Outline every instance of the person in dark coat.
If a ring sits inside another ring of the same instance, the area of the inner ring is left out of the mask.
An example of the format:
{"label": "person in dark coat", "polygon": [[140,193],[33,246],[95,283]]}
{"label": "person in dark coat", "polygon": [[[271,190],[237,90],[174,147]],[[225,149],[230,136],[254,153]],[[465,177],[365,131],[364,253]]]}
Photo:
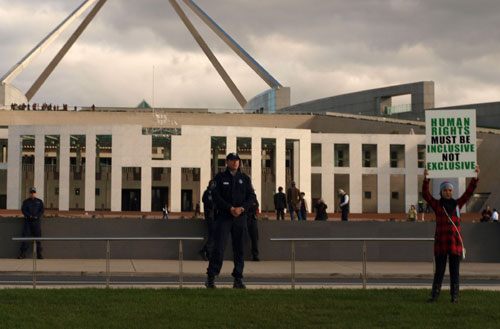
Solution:
{"label": "person in dark coat", "polygon": [[492,211],[491,213],[490,206],[488,205],[486,205],[486,208],[482,211],[481,215],[482,215],[480,222],[490,222],[492,215]]}
{"label": "person in dark coat", "polygon": [[301,192],[299,201],[300,207],[299,209],[301,216],[300,215],[301,220],[307,220],[307,214],[309,210],[307,202],[305,198],[305,193],[303,192]]}
{"label": "person in dark coat", "polygon": [[[36,197],[36,188],[32,187],[30,190],[30,197],[25,200],[22,205],[21,209],[24,216],[23,237],[41,237],[41,218],[44,213],[45,208],[42,200]],[[28,243],[23,241],[21,244],[21,252],[18,258],[22,259],[26,258],[26,252],[28,248]],[[41,242],[37,240],[36,245],[36,251],[38,259],[43,259]]]}
{"label": "person in dark coat", "polygon": [[213,187],[210,181],[209,184],[203,194],[202,199],[204,206],[204,214],[205,220],[207,227],[207,238],[202,248],[199,252],[200,256],[205,260],[208,260],[212,251],[213,246],[214,242],[215,220],[215,204],[213,199],[212,192]]}
{"label": "person in dark coat", "polygon": [[276,212],[276,220],[280,220],[280,216],[282,221],[283,219],[284,221],[284,211],[287,207],[286,195],[283,192],[283,187],[280,186],[278,189],[278,194],[277,192],[274,196],[274,204]]}
{"label": "person in dark coat", "polygon": [[199,201],[198,203],[197,201],[195,208],[194,217],[197,218],[201,215],[200,210],[201,210],[200,205]]}
{"label": "person in dark coat", "polygon": [[433,302],[437,301],[441,288],[446,266],[447,258],[449,258],[450,286],[451,302],[458,303],[459,287],[459,265],[464,251],[460,225],[461,221],[460,214],[460,210],[471,197],[477,185],[479,177],[479,166],[476,166],[476,177],[472,179],[463,195],[457,200],[453,199],[453,185],[448,182],[443,182],[440,186],[440,194],[441,198],[438,200],[433,197],[429,190],[430,181],[428,178],[429,171],[425,169],[422,191],[423,197],[434,211],[436,216],[436,225],[434,249],[435,263],[435,273],[432,286],[431,297],[428,301]]}
{"label": "person in dark coat", "polygon": [[224,252],[229,235],[231,233],[234,265],[232,275],[234,279],[233,288],[243,289],[246,288],[242,281],[244,264],[244,250],[246,239],[248,234],[247,221],[248,212],[254,203],[258,204],[254,190],[249,177],[240,171],[240,159],[237,153],[229,153],[226,158],[226,170],[216,175],[213,180],[214,187],[212,193],[216,208],[216,223],[214,237],[214,248],[209,260],[209,265],[207,269],[207,279],[205,284],[207,288],[215,288],[214,278],[219,274],[222,267]]}
{"label": "person in dark coat", "polygon": [[258,242],[259,237],[258,226],[258,207],[257,203],[254,203],[249,211],[247,218],[247,224],[248,232],[251,244],[251,248],[252,258],[253,261],[260,261],[259,257]]}
{"label": "person in dark coat", "polygon": [[324,220],[326,221],[328,217],[326,212],[327,206],[323,201],[324,200],[319,199],[316,204],[315,207],[316,215],[315,220]]}
{"label": "person in dark coat", "polygon": [[300,197],[300,191],[296,186],[295,182],[293,181],[291,182],[291,186],[287,191],[287,203],[290,216],[292,222],[294,219],[294,213],[298,214],[297,215],[298,220],[301,220],[300,207],[299,201]]}

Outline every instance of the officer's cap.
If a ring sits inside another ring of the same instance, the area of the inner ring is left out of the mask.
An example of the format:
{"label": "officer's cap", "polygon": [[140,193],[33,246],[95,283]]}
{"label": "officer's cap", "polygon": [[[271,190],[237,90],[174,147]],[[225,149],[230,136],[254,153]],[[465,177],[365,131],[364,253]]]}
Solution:
{"label": "officer's cap", "polygon": [[226,156],[226,161],[231,160],[240,160],[240,158],[238,154],[234,152],[230,153]]}
{"label": "officer's cap", "polygon": [[31,187],[29,191],[31,193],[36,193],[36,188],[35,187]]}

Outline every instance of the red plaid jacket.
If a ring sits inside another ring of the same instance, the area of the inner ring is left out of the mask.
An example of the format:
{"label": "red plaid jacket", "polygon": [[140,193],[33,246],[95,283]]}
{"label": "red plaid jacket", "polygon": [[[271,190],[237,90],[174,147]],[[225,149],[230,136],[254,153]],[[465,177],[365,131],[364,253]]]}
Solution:
{"label": "red plaid jacket", "polygon": [[[422,191],[424,200],[426,200],[435,212],[436,216],[436,225],[434,251],[435,255],[441,255],[452,254],[460,256],[462,255],[462,244],[459,236],[454,227],[449,221],[447,216],[439,201],[432,196],[429,191],[429,179],[424,179]],[[464,194],[457,200],[458,209],[461,209],[466,202],[470,199],[477,185],[478,180],[473,178]],[[461,236],[461,229],[460,224],[461,220],[456,208],[453,212],[448,214],[457,227]]]}

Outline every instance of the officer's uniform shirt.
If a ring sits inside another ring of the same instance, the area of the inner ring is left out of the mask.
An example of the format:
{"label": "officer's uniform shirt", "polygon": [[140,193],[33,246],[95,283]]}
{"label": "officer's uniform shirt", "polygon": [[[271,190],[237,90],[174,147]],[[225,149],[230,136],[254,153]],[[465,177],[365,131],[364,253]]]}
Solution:
{"label": "officer's uniform shirt", "polygon": [[230,211],[231,207],[243,207],[247,211],[251,208],[252,204],[257,202],[256,197],[250,178],[239,170],[236,174],[232,174],[228,167],[225,171],[216,175],[212,182],[214,186],[213,191],[213,199],[216,205],[217,213],[218,216],[227,217],[233,217]]}
{"label": "officer's uniform shirt", "polygon": [[23,202],[22,207],[21,209],[24,216],[28,219],[31,217],[38,219],[43,215],[44,211],[44,205],[42,200],[38,198],[28,198]]}

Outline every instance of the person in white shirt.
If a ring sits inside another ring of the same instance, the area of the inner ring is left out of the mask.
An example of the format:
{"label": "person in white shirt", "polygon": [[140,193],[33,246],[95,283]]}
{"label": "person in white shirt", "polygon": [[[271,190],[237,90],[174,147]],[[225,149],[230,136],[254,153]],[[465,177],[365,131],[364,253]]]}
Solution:
{"label": "person in white shirt", "polygon": [[342,188],[338,190],[340,201],[340,206],[342,214],[341,220],[344,221],[348,221],[349,205],[349,197]]}
{"label": "person in white shirt", "polygon": [[494,223],[499,223],[498,219],[499,217],[498,213],[496,209],[493,209],[492,219]]}

